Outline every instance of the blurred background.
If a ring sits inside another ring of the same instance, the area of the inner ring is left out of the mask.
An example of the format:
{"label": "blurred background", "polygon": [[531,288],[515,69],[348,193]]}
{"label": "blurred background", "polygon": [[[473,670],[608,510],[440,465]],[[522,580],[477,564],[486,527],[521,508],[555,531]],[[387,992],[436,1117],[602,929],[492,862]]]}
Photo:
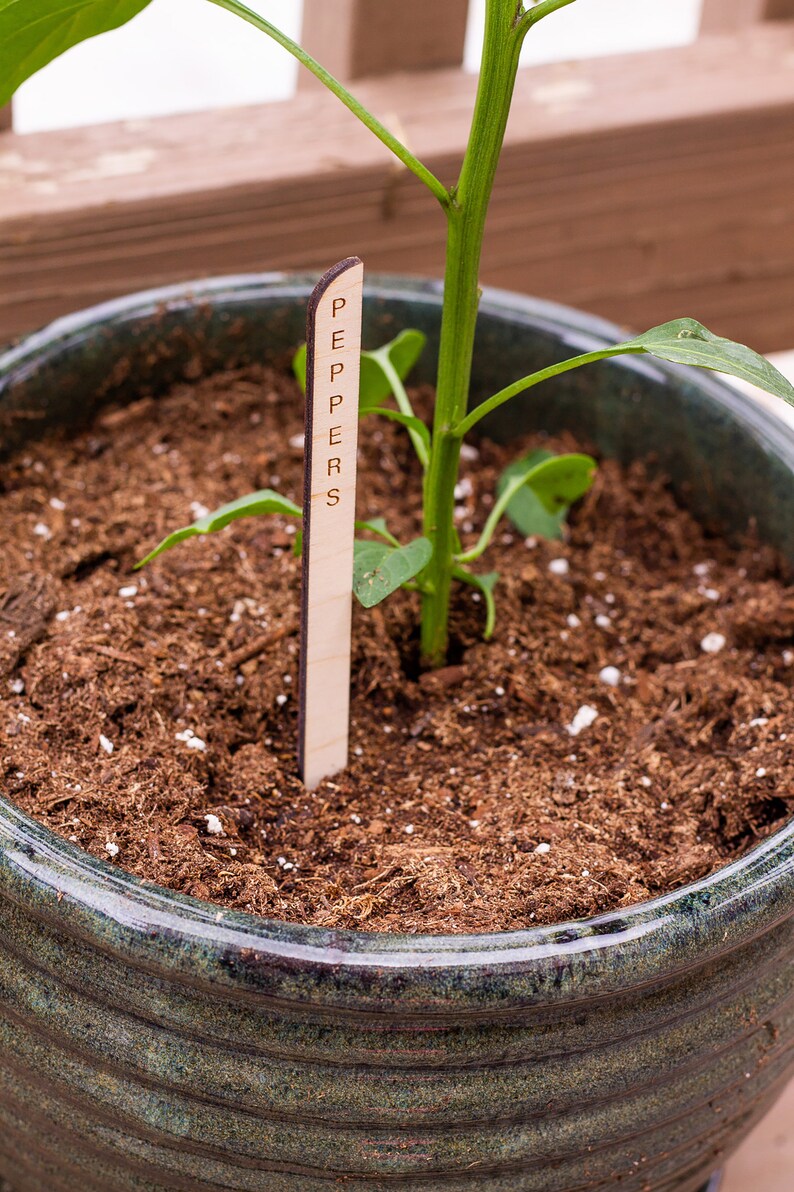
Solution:
{"label": "blurred background", "polygon": [[[121,294],[202,276],[273,270],[320,272],[332,261],[356,251],[371,270],[438,277],[443,271],[444,226],[436,201],[286,52],[233,15],[200,0],[154,0],[130,25],[72,49],[24,85],[0,120],[0,343],[58,316]],[[481,270],[482,282],[567,303],[638,330],[686,314],[767,354],[794,346],[794,0],[577,0],[534,28],[528,37],[491,211]],[[453,181],[464,151],[475,87],[486,0],[252,0],[254,8],[308,48],[445,182]]]}
{"label": "blurred background", "polygon": [[[22,133],[140,117],[285,99],[295,92],[299,65],[277,46],[220,8],[193,0],[154,0],[150,7],[124,28],[74,48],[23,86],[14,101],[14,129]],[[526,41],[523,60],[528,64],[581,58],[686,44],[696,39],[703,0],[664,0],[662,20],[658,0],[580,0],[540,25]],[[300,37],[303,14],[303,0],[249,0],[249,6],[295,38]],[[465,68],[476,71],[481,44],[484,0],[472,0],[465,49]]]}

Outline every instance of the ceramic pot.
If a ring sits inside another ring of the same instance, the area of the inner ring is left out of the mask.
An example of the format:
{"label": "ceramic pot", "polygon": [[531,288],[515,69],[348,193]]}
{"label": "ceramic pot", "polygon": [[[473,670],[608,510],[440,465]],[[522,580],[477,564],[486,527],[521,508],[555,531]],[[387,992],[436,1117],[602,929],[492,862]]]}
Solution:
{"label": "ceramic pot", "polygon": [[[322,1192],[339,1185],[351,1192],[396,1189],[459,1192],[696,1192],[767,1108],[792,1074],[794,1050],[794,824],[706,880],[617,914],[523,932],[443,937],[355,933],[296,926],[229,912],[140,881],[76,848],[0,800],[0,1172],[18,1192]],[[543,392],[502,407],[487,429],[499,438],[533,427],[571,428],[621,460],[653,455],[698,515],[739,532],[753,516],[762,537],[794,559],[794,431],[715,378],[634,356],[566,375]],[[84,422],[101,403],[164,391],[197,355],[210,365],[281,356],[302,338],[308,280],[243,276],[134,296],[58,322],[0,358],[0,404],[6,453],[44,426]],[[475,399],[554,359],[616,341],[618,329],[575,312],[506,294],[485,293],[473,390]],[[421,326],[437,346],[441,296],[438,284],[385,279],[368,287],[365,339],[373,345],[403,326]]]}

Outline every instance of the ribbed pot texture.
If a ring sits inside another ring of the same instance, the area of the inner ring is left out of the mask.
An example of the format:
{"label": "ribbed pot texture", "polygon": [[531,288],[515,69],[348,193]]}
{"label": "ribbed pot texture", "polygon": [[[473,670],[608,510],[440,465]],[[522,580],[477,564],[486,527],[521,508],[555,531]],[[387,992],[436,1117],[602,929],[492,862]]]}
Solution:
{"label": "ribbed pot texture", "polygon": [[[217,908],[144,883],[78,850],[0,799],[0,1174],[19,1192],[324,1192],[338,1184],[350,1192],[396,1189],[459,1192],[697,1192],[773,1101],[794,1068],[794,824],[707,880],[618,914],[526,932],[450,937],[350,933],[283,924]],[[502,439],[530,427],[571,428],[621,460],[652,454],[697,513],[738,532],[754,517],[761,536],[794,559],[794,432],[717,379],[633,356],[576,373],[500,409],[487,430]],[[197,354],[210,365],[278,357],[302,338],[308,280],[257,276],[205,282],[125,299],[61,321],[0,358],[0,405],[6,454],[44,425],[78,424],[103,402],[163,391]],[[483,298],[473,400],[554,359],[618,339],[617,328],[561,308],[491,291]],[[440,286],[384,278],[369,288],[364,336],[373,345],[403,326],[419,326],[429,334],[428,378],[439,333]]]}

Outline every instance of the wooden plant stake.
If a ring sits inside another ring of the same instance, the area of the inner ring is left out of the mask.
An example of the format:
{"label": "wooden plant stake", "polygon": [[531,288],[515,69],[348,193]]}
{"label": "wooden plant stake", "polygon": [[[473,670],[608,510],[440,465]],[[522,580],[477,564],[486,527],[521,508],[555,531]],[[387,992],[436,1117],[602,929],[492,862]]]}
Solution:
{"label": "wooden plant stake", "polygon": [[308,306],[307,337],[300,682],[298,761],[303,782],[309,790],[346,767],[348,759],[352,595],[363,273],[362,262],[354,256],[338,263],[325,274],[313,292]]}

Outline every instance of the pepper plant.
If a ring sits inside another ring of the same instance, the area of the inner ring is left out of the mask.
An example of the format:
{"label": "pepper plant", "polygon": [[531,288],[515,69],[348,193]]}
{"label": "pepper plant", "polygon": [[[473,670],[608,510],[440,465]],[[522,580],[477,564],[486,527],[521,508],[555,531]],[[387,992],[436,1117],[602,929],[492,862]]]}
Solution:
{"label": "pepper plant", "polygon": [[[469,391],[480,290],[478,276],[488,208],[506,129],[523,42],[535,25],[576,0],[542,0],[527,5],[519,0],[486,0],[482,58],[469,140],[458,177],[450,185],[438,178],[337,80],[293,40],[238,0],[209,0],[271,37],[310,71],[434,194],[446,223],[447,243],[442,320],[432,428],[425,425],[414,413],[403,383],[422,347],[421,334],[406,332],[391,344],[363,356],[362,412],[382,415],[400,422],[409,434],[424,471],[423,536],[404,546],[395,541],[382,520],[359,525],[374,538],[358,544],[355,586],[361,602],[372,605],[400,586],[411,586],[421,593],[421,648],[427,665],[441,665],[446,657],[451,587],[458,581],[480,588],[488,606],[486,634],[493,628],[495,573],[480,574],[469,567],[485,552],[501,516],[506,513],[523,529],[558,527],[560,513],[589,488],[595,463],[587,456],[527,457],[508,468],[478,541],[464,550],[456,530],[454,514],[461,445],[485,416],[519,394],[565,372],[605,358],[642,352],[667,360],[728,373],[751,382],[794,404],[794,389],[770,363],[746,347],[718,337],[693,319],[674,320],[615,346],[580,355],[522,377],[469,410]],[[84,39],[121,25],[149,5],[145,0],[0,0],[0,107],[21,82],[59,54]],[[238,499],[165,540],[144,562],[189,536],[217,530],[236,518],[269,512],[300,517],[300,509],[285,498],[268,490]],[[393,398],[397,408],[383,405]]]}

